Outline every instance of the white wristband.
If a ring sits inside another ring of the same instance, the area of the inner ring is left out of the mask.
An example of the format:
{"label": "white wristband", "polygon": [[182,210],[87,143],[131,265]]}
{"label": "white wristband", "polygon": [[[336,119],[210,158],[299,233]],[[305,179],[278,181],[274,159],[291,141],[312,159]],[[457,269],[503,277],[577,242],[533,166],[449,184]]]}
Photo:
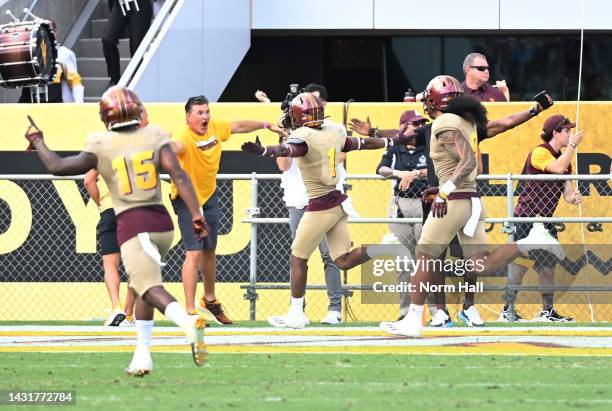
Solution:
{"label": "white wristband", "polygon": [[447,180],[439,189],[439,191],[443,193],[447,196],[455,190],[456,188],[455,184],[450,180]]}

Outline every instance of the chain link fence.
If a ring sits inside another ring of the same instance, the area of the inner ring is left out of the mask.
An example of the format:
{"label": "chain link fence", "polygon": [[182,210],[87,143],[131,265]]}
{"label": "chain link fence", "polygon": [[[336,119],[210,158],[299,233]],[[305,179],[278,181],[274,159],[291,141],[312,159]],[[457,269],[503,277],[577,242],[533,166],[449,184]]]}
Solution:
{"label": "chain link fence", "polygon": [[[97,209],[86,192],[80,178],[61,178],[45,176],[0,176],[0,296],[4,303],[0,309],[0,320],[102,320],[110,303],[104,284],[101,257],[97,252],[95,228],[99,218]],[[232,319],[261,319],[286,312],[289,301],[289,261],[291,238],[279,175],[220,175],[218,179],[221,213],[221,221],[217,265],[217,294]],[[561,202],[555,213],[556,218],[543,220],[557,224],[560,241],[565,244],[577,244],[579,249],[592,249],[597,258],[590,261],[572,277],[572,287],[585,287],[583,291],[565,292],[559,302],[571,308],[571,314],[581,321],[612,321],[612,311],[602,302],[609,293],[598,299],[596,289],[605,289],[605,275],[609,270],[609,233],[605,224],[610,222],[610,176],[566,176],[579,180],[579,187],[584,197],[581,219],[578,207]],[[348,191],[360,216],[349,224],[353,245],[378,244],[398,236],[398,227],[419,224],[421,217],[399,218],[392,201],[392,183],[377,176],[348,176]],[[519,181],[529,176],[479,176],[479,187],[487,212],[488,241],[493,244],[506,244],[515,222],[533,221],[541,218],[514,217],[514,207],[523,189]],[[361,304],[361,270],[357,268],[342,273],[344,319],[375,321],[393,319],[398,315],[398,304]],[[313,321],[324,316],[329,303],[325,289],[325,278],[319,251],[309,261],[309,291],[307,295],[307,313]],[[184,301],[181,274],[184,252],[177,229],[174,244],[162,273],[167,287],[180,301]],[[498,288],[495,302],[476,303],[486,321],[495,320],[503,303],[503,294],[517,285],[504,279],[492,285]],[[530,269],[520,287],[538,287],[537,275]],[[448,295],[451,310],[457,310],[461,297]],[[517,302],[524,317],[538,308],[522,307],[520,298]],[[169,193],[169,184],[164,182],[164,192]],[[125,282],[120,295],[125,296]],[[203,290],[199,284],[198,298]]]}

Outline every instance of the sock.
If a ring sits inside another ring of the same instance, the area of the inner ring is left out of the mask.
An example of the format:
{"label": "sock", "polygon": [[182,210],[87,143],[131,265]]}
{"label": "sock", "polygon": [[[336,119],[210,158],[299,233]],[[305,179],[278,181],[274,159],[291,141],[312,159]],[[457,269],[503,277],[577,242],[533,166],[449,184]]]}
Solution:
{"label": "sock", "polygon": [[135,324],[137,335],[137,339],[136,350],[140,350],[149,351],[150,349],[152,337],[152,333],[154,321],[152,320],[136,320]]}
{"label": "sock", "polygon": [[291,297],[291,304],[290,313],[297,314],[304,313],[303,309],[304,305],[304,297],[298,298]]}
{"label": "sock", "polygon": [[172,321],[177,325],[184,330],[188,329],[192,326],[193,320],[181,305],[178,302],[174,301],[169,304],[166,307],[164,314],[168,319]]}
{"label": "sock", "polygon": [[130,314],[126,314],[126,316],[125,320],[129,322],[135,321],[134,320],[134,315]]}
{"label": "sock", "polygon": [[201,298],[207,303],[210,304],[217,303],[217,299],[215,297],[215,299],[211,301],[207,299],[204,297]]}
{"label": "sock", "polygon": [[543,305],[545,310],[547,310],[553,306],[553,294],[551,293],[543,293],[542,295]]}
{"label": "sock", "polygon": [[407,315],[405,316],[403,321],[418,322],[420,325],[424,307],[424,305],[422,305],[410,304]]}

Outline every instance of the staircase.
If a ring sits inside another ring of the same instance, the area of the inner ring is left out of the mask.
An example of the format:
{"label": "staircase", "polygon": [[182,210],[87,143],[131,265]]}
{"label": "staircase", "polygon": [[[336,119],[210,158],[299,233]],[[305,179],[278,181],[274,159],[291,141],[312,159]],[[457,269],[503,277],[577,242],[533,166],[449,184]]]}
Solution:
{"label": "staircase", "polygon": [[[84,29],[77,43],[73,49],[77,57],[77,64],[79,73],[82,78],[85,89],[85,102],[97,102],[107,88],[110,79],[107,75],[106,63],[104,58],[102,46],[102,35],[108,21],[109,13],[108,5],[106,0],[98,2],[92,17]],[[121,71],[125,70],[131,58],[129,50],[129,40],[126,33],[126,38],[121,38],[118,46],[121,59]]]}

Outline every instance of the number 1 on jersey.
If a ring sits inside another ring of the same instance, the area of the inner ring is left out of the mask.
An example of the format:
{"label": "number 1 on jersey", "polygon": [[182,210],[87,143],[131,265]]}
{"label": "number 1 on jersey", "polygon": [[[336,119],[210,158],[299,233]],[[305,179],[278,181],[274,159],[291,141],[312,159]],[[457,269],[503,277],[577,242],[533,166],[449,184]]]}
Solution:
{"label": "number 1 on jersey", "polygon": [[335,163],[336,155],[336,151],[334,147],[333,147],[328,150],[328,154],[329,170],[331,178],[335,178],[336,176],[336,161]]}

